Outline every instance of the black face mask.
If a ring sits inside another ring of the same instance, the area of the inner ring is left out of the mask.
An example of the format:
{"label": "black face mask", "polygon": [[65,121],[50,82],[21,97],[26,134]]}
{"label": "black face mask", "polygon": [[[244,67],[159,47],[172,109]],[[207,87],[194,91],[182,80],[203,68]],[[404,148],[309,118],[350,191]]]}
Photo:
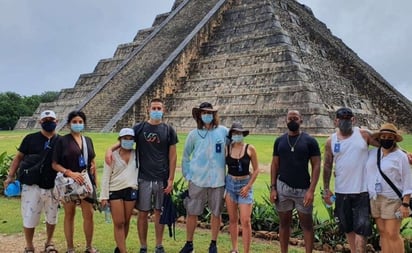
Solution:
{"label": "black face mask", "polygon": [[384,139],[380,140],[380,145],[385,149],[389,149],[393,147],[395,142],[394,140],[385,139],[383,140]]}
{"label": "black face mask", "polygon": [[57,122],[50,121],[46,121],[41,124],[41,125],[44,131],[45,130],[47,132],[53,132],[55,129],[57,124],[55,123]]}
{"label": "black face mask", "polygon": [[295,132],[299,130],[300,124],[298,122],[294,121],[289,121],[291,122],[287,123],[287,126],[290,131]]}
{"label": "black face mask", "polygon": [[352,122],[353,121],[349,120],[340,119],[339,122],[339,129],[343,135],[348,135],[352,133]]}

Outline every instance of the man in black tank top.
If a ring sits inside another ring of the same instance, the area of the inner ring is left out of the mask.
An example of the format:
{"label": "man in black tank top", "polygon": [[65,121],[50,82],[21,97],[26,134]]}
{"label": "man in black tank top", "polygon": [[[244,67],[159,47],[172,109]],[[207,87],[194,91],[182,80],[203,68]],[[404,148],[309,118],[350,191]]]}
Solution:
{"label": "man in black tank top", "polygon": [[[299,212],[299,221],[304,233],[305,249],[306,253],[312,252],[314,237],[312,216],[314,195],[320,172],[320,150],[317,141],[309,135],[299,130],[300,126],[303,121],[299,111],[292,110],[287,113],[286,120],[288,132],[277,138],[274,144],[273,157],[271,165],[271,187],[270,200],[276,204],[276,208],[279,214],[280,222],[279,234],[282,253],[287,253],[290,234],[290,228],[292,220],[292,212],[294,208]],[[310,162],[312,171],[310,176],[308,169],[308,162]]]}

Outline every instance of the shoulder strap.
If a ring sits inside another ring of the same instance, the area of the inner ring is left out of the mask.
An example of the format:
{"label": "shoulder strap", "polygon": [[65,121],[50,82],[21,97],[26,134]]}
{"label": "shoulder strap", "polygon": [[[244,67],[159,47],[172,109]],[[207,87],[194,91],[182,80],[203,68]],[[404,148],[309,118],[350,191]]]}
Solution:
{"label": "shoulder strap", "polygon": [[384,179],[390,186],[395,192],[402,201],[402,193],[400,191],[393,183],[383,172],[381,169],[380,163],[381,159],[381,149],[380,146],[377,150],[377,166],[380,173]]}
{"label": "shoulder strap", "polygon": [[45,149],[43,150],[42,154],[42,158],[39,162],[38,164],[42,165],[40,167],[40,173],[42,173],[43,168],[45,160],[46,160],[46,158],[50,151],[52,149],[57,138],[56,139],[56,135],[54,135],[50,140],[49,138],[49,143]]}
{"label": "shoulder strap", "polygon": [[83,152],[83,156],[86,166],[87,169],[88,167],[88,148],[86,139],[82,134]]}

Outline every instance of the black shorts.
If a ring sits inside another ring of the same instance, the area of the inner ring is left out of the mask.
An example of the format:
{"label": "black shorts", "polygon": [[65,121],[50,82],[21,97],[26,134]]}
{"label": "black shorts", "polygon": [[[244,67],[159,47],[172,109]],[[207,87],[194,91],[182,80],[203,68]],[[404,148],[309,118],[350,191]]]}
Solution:
{"label": "black shorts", "polygon": [[354,232],[359,235],[368,236],[372,234],[370,211],[369,194],[366,192],[356,194],[342,194],[336,193],[336,199],[335,206],[334,215],[338,222],[340,231],[346,233]]}
{"label": "black shorts", "polygon": [[115,200],[120,199],[126,201],[133,201],[137,200],[137,195],[138,197],[137,190],[137,189],[130,188],[126,188],[121,190],[115,191],[110,191],[109,194],[109,200]]}

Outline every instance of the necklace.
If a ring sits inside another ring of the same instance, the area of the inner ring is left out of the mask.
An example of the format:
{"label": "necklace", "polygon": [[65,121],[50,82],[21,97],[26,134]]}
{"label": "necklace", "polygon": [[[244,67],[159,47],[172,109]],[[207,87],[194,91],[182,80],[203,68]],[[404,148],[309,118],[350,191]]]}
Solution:
{"label": "necklace", "polygon": [[203,136],[200,132],[198,128],[197,131],[197,132],[199,136],[203,139],[205,139],[205,138],[208,134],[209,131],[207,129],[206,132]]}
{"label": "necklace", "polygon": [[[243,144],[240,148],[238,155],[237,161],[238,165],[238,172],[241,172],[242,170],[242,165],[240,161],[242,152],[243,150]],[[233,149],[233,145],[232,144],[231,155],[233,159],[232,153]]]}
{"label": "necklace", "polygon": [[300,138],[301,135],[300,132],[293,146],[291,144],[289,139],[289,135],[287,135],[288,146],[289,145],[291,149],[291,152],[294,152],[294,148],[298,142]]}

